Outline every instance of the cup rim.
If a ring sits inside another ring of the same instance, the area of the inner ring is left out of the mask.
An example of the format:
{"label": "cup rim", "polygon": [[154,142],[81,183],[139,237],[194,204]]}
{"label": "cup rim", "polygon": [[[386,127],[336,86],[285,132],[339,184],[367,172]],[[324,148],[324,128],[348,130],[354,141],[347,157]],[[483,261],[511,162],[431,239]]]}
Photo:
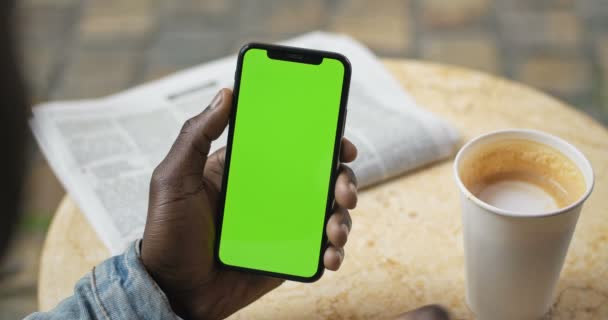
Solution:
{"label": "cup rim", "polygon": [[[580,150],[570,143],[559,137],[542,131],[531,129],[502,129],[489,132],[478,136],[472,139],[460,148],[455,158],[453,165],[453,170],[456,181],[459,188],[465,195],[477,205],[493,213],[504,216],[516,218],[536,218],[554,216],[567,212],[580,205],[589,197],[594,187],[595,179],[593,169],[588,159]],[[512,210],[502,209],[491,205],[483,201],[474,195],[463,183],[460,177],[458,166],[465,150],[469,149],[473,144],[477,143],[481,140],[493,136],[511,133],[518,133],[542,136],[546,138],[554,140],[563,145],[579,157],[582,160],[583,166],[588,167],[590,180],[587,184],[587,189],[581,197],[569,205],[565,207],[537,214],[522,214]]]}

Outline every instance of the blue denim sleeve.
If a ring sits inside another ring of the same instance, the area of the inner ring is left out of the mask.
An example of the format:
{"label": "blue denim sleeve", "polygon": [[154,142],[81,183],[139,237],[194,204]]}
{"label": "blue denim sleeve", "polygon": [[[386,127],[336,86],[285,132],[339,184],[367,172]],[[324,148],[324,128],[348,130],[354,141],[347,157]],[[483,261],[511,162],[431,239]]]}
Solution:
{"label": "blue denim sleeve", "polygon": [[181,319],[173,312],[166,296],[146,271],[140,258],[140,241],[136,241],[124,254],[110,258],[94,268],[92,272],[80,279],[75,286],[74,295],[64,300],[51,311],[35,313],[25,318],[30,320],[43,319],[102,319],[106,320],[123,319]]}

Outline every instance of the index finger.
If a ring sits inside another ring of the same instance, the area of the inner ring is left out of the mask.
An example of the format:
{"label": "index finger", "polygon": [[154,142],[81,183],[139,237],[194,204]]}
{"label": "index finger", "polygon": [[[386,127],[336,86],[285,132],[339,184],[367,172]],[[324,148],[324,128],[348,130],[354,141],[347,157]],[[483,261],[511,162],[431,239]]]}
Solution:
{"label": "index finger", "polygon": [[152,175],[150,190],[151,196],[156,191],[169,185],[180,186],[170,188],[171,194],[177,197],[187,194],[200,191],[202,184],[202,178],[211,142],[218,138],[228,123],[232,102],[232,92],[227,89],[222,89],[203,112],[185,122],[178,136],[164,159],[155,169]]}
{"label": "index finger", "polygon": [[221,89],[208,107],[202,112],[186,121],[183,126],[179,134],[163,162],[170,168],[177,169],[174,173],[181,174],[184,172],[201,172],[204,167],[212,141],[218,138],[228,124],[229,117],[232,103],[232,92],[228,89]]}

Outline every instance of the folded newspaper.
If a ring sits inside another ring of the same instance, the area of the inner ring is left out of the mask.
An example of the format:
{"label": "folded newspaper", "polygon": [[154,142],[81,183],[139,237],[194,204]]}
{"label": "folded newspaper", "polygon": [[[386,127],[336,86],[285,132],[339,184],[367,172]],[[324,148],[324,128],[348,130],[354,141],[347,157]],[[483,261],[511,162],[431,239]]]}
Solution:
{"label": "folded newspaper", "polygon": [[[30,124],[36,138],[51,167],[112,254],[118,254],[132,241],[142,236],[146,218],[149,183],[152,171],[166,154],[184,121],[202,110],[221,87],[232,87],[237,57],[231,56],[186,70],[162,79],[101,99],[45,103],[34,107]],[[349,58],[353,68],[345,135],[359,148],[359,157],[352,165],[362,187],[373,184],[415,168],[451,155],[459,136],[452,126],[420,108],[371,52],[361,44],[346,36],[320,32],[314,32],[283,42],[287,45],[340,52]],[[220,138],[213,143],[211,152],[226,144],[226,131]]]}

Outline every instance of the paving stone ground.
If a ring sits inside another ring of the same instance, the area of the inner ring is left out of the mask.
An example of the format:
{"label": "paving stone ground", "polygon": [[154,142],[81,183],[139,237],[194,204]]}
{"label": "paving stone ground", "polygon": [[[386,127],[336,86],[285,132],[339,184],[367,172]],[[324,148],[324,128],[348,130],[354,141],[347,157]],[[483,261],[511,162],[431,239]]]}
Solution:
{"label": "paving stone ground", "polygon": [[[275,41],[313,30],[324,30],[347,33],[365,43],[379,56],[418,59],[454,64],[506,77],[535,87],[561,99],[608,126],[608,0],[377,0],[216,0],[194,1],[128,0],[19,0],[20,39],[32,101],[99,97],[207,61],[233,53],[246,41]],[[38,258],[45,231],[56,207],[64,192],[36,147],[32,146],[31,169],[28,179],[23,222],[11,256],[0,268],[0,318],[17,318],[36,309],[35,296]]]}

